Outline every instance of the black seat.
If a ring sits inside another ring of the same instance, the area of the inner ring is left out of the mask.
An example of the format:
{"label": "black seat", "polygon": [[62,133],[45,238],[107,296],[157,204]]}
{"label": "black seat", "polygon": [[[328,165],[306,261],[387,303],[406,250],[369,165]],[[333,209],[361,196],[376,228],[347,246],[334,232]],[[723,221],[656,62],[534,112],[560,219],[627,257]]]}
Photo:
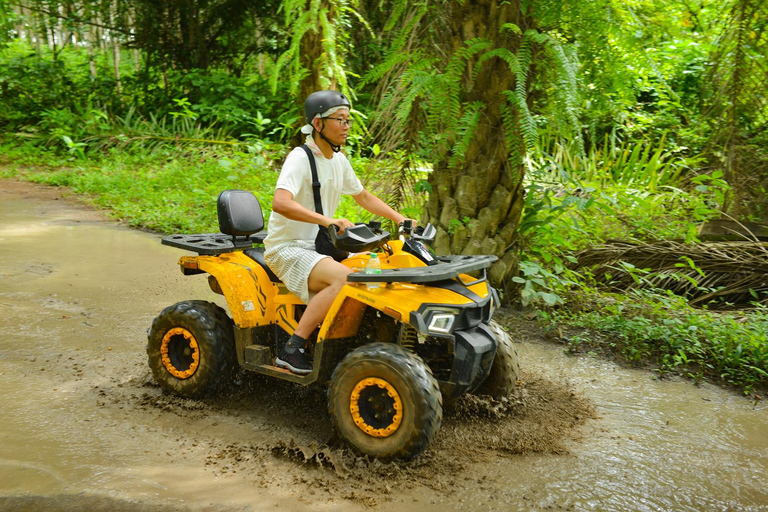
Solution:
{"label": "black seat", "polygon": [[264,224],[262,211],[258,200],[252,193],[241,190],[228,190],[221,193],[218,198],[217,205],[218,220],[221,233],[231,235],[236,247],[250,247],[249,243],[263,244],[268,232],[263,230]]}
{"label": "black seat", "polygon": [[220,232],[232,236],[236,247],[249,247],[242,252],[263,267],[272,282],[281,282],[264,261],[263,248],[250,248],[253,243],[263,243],[266,234],[261,231],[264,226],[263,214],[257,198],[251,192],[234,189],[221,192],[217,202],[217,209]]}
{"label": "black seat", "polygon": [[280,280],[269,267],[266,263],[264,259],[264,248],[254,248],[243,251],[246,256],[248,256],[260,265],[266,272],[271,281],[275,283],[280,283]]}
{"label": "black seat", "polygon": [[248,237],[264,228],[264,220],[261,208],[257,198],[250,192],[242,190],[225,190],[218,195],[217,208],[219,228],[222,233],[238,237]]}

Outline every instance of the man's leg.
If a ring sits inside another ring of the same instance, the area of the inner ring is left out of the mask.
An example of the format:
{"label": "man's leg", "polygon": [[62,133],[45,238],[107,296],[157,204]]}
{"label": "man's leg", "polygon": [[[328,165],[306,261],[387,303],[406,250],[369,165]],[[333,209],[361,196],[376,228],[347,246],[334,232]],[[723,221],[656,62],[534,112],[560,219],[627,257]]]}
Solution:
{"label": "man's leg", "polygon": [[297,326],[295,333],[304,338],[308,338],[317,326],[322,322],[339,292],[346,282],[347,275],[351,273],[351,269],[329,258],[325,258],[316,264],[310,274],[308,282],[308,290],[316,295],[309,302]]}
{"label": "man's leg", "polygon": [[325,258],[317,263],[311,272],[308,281],[309,291],[316,294],[308,303],[295,331],[279,355],[276,362],[277,366],[286,368],[295,373],[304,374],[311,372],[312,367],[303,351],[307,339],[323,320],[339,292],[346,282],[346,276],[352,272],[349,268],[329,258]]}

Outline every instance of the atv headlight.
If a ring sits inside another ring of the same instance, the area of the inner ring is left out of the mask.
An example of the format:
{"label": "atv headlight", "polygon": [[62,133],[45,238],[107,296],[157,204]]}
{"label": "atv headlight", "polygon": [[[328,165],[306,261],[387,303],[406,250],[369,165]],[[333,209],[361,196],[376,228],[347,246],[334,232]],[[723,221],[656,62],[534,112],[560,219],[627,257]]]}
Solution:
{"label": "atv headlight", "polygon": [[458,310],[450,308],[430,308],[425,311],[427,329],[429,332],[441,334],[449,334],[452,332],[456,318],[459,312]]}
{"label": "atv headlight", "polygon": [[428,331],[447,334],[450,333],[455,319],[455,315],[450,314],[446,313],[440,313],[432,316],[430,322],[428,326]]}

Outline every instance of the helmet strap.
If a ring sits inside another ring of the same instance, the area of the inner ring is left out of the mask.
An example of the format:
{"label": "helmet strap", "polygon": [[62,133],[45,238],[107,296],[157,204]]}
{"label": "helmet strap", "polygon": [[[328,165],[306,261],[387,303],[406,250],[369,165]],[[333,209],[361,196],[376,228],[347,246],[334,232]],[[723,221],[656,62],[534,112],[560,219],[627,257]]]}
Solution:
{"label": "helmet strap", "polygon": [[338,145],[334,145],[331,141],[326,138],[322,132],[323,131],[325,127],[325,123],[324,119],[321,118],[323,124],[321,129],[318,133],[322,139],[328,143],[334,153],[339,153],[342,146]]}

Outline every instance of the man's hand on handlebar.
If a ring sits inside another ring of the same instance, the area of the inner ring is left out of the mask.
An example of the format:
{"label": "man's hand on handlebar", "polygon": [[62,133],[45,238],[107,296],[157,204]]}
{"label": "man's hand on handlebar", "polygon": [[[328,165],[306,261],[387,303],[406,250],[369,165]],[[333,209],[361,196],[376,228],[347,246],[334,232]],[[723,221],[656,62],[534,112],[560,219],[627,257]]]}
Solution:
{"label": "man's hand on handlebar", "polygon": [[327,227],[333,226],[331,225],[335,226],[339,234],[343,234],[346,229],[355,225],[352,222],[344,218],[339,219],[331,219]]}
{"label": "man's hand on handlebar", "polygon": [[402,233],[408,233],[410,234],[412,230],[416,228],[418,223],[415,219],[406,218],[401,222],[399,224],[399,231]]}

